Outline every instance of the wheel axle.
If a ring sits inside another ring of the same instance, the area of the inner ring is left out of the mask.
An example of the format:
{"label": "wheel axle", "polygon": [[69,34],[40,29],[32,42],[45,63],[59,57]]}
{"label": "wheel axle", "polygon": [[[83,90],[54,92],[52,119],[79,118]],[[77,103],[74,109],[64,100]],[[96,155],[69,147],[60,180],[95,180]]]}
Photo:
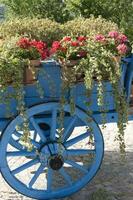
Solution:
{"label": "wheel axle", "polygon": [[54,170],[58,170],[61,169],[64,163],[64,160],[62,156],[60,155],[56,155],[52,157],[49,159],[49,164],[50,168]]}

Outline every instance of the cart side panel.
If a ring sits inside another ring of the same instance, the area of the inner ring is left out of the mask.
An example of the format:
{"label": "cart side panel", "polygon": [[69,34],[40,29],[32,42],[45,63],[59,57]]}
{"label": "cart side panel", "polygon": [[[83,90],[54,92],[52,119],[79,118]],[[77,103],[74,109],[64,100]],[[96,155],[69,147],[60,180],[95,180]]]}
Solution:
{"label": "cart side panel", "polygon": [[[25,86],[25,98],[26,106],[29,107],[34,106],[32,105],[38,104],[43,102],[54,101],[59,101],[61,92],[61,70],[59,65],[55,62],[42,62],[42,67],[39,73],[38,78],[39,82],[42,89],[44,93],[42,98],[41,98],[39,93],[38,92],[38,87],[34,84]],[[70,99],[70,93],[72,92],[74,96],[76,104],[82,108],[86,110],[87,108],[85,103],[86,101],[91,101],[92,98],[92,104],[90,105],[90,109],[94,112],[101,112],[100,108],[97,105],[97,84],[95,83],[93,88],[92,95],[90,99],[91,100],[87,99],[86,95],[86,91],[85,87],[83,83],[77,83],[73,89],[68,93],[66,93],[66,98]],[[114,110],[115,109],[113,96],[112,93],[112,88],[110,83],[108,82],[104,82],[105,90],[106,95],[104,93],[106,105],[108,105],[103,109],[110,111]],[[17,105],[16,101],[12,99],[10,103],[10,112],[13,116],[17,114],[17,110],[16,109]],[[6,106],[2,104],[1,106],[0,104],[0,118],[3,118],[7,116]],[[125,80],[126,75],[127,77],[126,70],[127,64],[123,64],[124,73],[122,74],[123,80],[124,82]],[[10,89],[12,93],[13,92],[11,87]]]}
{"label": "cart side panel", "polygon": [[[115,109],[114,99],[113,96],[111,84],[108,82],[104,82],[105,91],[104,98],[104,102],[105,102],[103,107],[101,109],[98,105],[97,98],[98,100],[97,85],[96,83],[95,83],[92,94],[90,98],[87,98],[86,94],[87,92],[85,87],[83,83],[78,83],[72,90],[73,95],[75,100],[76,105],[85,110],[87,110],[88,109],[93,111],[94,112],[102,112],[103,109],[109,112],[110,111]],[[86,105],[87,102],[90,102],[90,106]]]}

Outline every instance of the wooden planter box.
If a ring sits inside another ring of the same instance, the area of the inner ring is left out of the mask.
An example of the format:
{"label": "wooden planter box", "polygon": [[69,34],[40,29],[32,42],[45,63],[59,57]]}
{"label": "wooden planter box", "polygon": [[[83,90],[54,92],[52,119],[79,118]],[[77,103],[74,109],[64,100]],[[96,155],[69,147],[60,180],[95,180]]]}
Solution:
{"label": "wooden planter box", "polygon": [[40,62],[39,60],[31,60],[30,63],[30,65],[26,67],[25,66],[24,73],[24,77],[23,81],[25,85],[30,84],[34,84],[37,80],[36,74],[40,67],[41,67]]}

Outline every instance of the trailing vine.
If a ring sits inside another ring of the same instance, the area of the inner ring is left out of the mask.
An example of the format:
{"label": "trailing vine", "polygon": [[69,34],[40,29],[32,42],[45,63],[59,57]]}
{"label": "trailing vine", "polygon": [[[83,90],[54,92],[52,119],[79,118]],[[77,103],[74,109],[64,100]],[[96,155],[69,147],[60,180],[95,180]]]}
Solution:
{"label": "trailing vine", "polygon": [[[120,67],[120,63],[121,57],[125,56],[128,53],[127,38],[126,36],[120,33],[112,31],[108,35],[104,36],[99,34],[94,37],[86,37],[82,36],[76,37],[65,36],[61,41],[57,41],[53,43],[51,51],[55,57],[60,63],[62,68],[63,74],[63,82],[67,88],[72,87],[72,82],[76,81],[76,73],[84,75],[84,83],[87,91],[91,91],[87,95],[88,99],[91,99],[92,92],[95,84],[97,91],[97,104],[99,107],[99,111],[101,114],[101,120],[103,124],[103,127],[105,127],[106,119],[106,114],[108,111],[109,101],[108,103],[105,97],[106,93],[106,83],[110,82],[112,89],[112,93],[114,100],[116,110],[118,114],[118,124],[117,122],[118,130],[118,136],[116,137],[119,142],[120,150],[122,154],[125,150],[124,135],[124,131],[126,126],[128,109],[127,108],[126,97],[124,93],[124,89],[121,84],[121,76],[122,72]],[[88,105],[88,112],[91,116],[93,113],[90,109],[91,102],[86,102],[86,105]],[[70,105],[74,103],[72,96],[70,96]],[[79,61],[74,64],[73,60]],[[70,68],[70,64],[72,65]]]}

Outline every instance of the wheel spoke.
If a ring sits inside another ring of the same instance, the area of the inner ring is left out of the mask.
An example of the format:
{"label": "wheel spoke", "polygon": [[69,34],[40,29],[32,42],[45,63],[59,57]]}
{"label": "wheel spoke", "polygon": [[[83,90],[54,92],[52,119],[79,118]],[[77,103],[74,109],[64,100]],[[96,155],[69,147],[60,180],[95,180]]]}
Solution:
{"label": "wheel spoke", "polygon": [[43,171],[45,167],[44,165],[40,165],[39,167],[32,178],[29,184],[29,188],[33,188],[32,187],[35,183],[38,178]]}
{"label": "wheel spoke", "polygon": [[52,169],[48,168],[47,179],[47,190],[50,191],[51,191],[52,183],[52,175],[53,175],[52,171],[53,173]]}
{"label": "wheel spoke", "polygon": [[84,168],[84,167],[73,161],[68,160],[64,162],[79,170],[87,174],[88,172],[88,170]]}
{"label": "wheel spoke", "polygon": [[44,134],[37,123],[36,122],[34,118],[32,117],[31,116],[30,121],[38,134],[39,134],[40,137],[43,142],[47,142],[45,141],[47,140]]}
{"label": "wheel spoke", "polygon": [[65,143],[65,147],[67,148],[73,145],[86,138],[90,135],[90,132],[87,131],[87,132],[80,135],[70,140]]}
{"label": "wheel spoke", "polygon": [[63,136],[63,141],[66,141],[70,136],[74,128],[75,123],[77,119],[77,116],[74,116],[74,117],[68,126],[65,130]]}
{"label": "wheel spoke", "polygon": [[7,152],[7,157],[11,157],[12,155],[12,157],[23,156],[27,156],[31,157],[36,156],[36,152],[34,151],[29,152],[27,151],[9,151],[11,152]]}
{"label": "wheel spoke", "polygon": [[52,154],[55,154],[55,151],[54,144],[50,144],[48,145]]}
{"label": "wheel spoke", "polygon": [[11,137],[10,141],[10,145],[17,149],[22,150],[23,148],[23,146],[19,143],[19,139],[15,140],[13,140],[15,139]]}
{"label": "wheel spoke", "polygon": [[66,151],[66,154],[69,156],[75,156],[78,155],[76,156],[82,155],[91,154],[95,154],[95,150],[87,149],[70,149]]}
{"label": "wheel spoke", "polygon": [[37,148],[41,148],[39,147],[42,145],[37,142],[31,139],[30,140],[30,141],[33,145],[34,146]]}
{"label": "wheel spoke", "polygon": [[[30,138],[31,143],[35,146],[35,147],[40,148],[40,144],[33,139]],[[22,134],[16,131],[15,131],[14,135],[20,138],[23,136]],[[21,143],[21,140],[17,141],[19,142],[20,141]]]}
{"label": "wheel spoke", "polygon": [[32,160],[15,169],[14,170],[13,169],[11,173],[14,175],[15,175],[28,168],[38,163],[39,162],[36,158],[35,160]]}
{"label": "wheel spoke", "polygon": [[63,166],[59,171],[60,173],[64,178],[68,184],[68,185],[72,185],[72,181],[70,176],[68,174],[64,169]]}
{"label": "wheel spoke", "polygon": [[57,115],[57,111],[55,108],[52,113],[51,129],[50,138],[53,142],[55,140],[56,136],[56,121]]}
{"label": "wheel spoke", "polygon": [[20,138],[21,136],[22,138],[22,134],[20,133],[19,133],[16,129],[15,132],[12,134]]}

